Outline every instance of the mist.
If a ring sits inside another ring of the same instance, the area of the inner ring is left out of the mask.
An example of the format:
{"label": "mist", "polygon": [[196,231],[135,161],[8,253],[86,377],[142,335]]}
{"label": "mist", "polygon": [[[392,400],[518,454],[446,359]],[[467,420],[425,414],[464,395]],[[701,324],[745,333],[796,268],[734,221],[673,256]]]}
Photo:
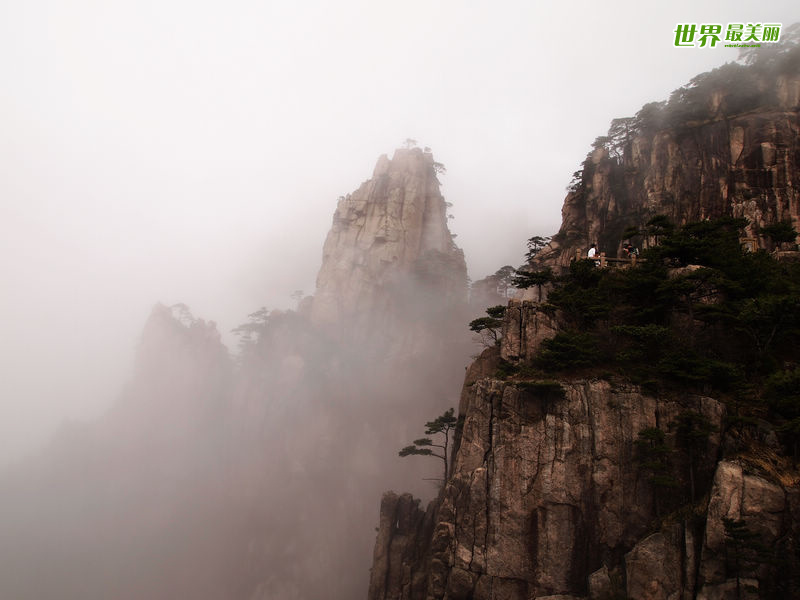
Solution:
{"label": "mist", "polygon": [[[408,2],[398,5],[362,2],[240,3],[224,7],[210,2],[68,3],[34,0],[0,5],[0,74],[5,85],[0,98],[0,313],[4,318],[0,349],[0,466],[16,473],[62,435],[108,418],[129,396],[142,354],[143,327],[156,304],[187,303],[195,318],[214,322],[227,351],[235,354],[239,340],[231,332],[257,308],[295,309],[294,291],[313,295],[324,242],[338,199],[370,177],[377,158],[413,138],[448,169],[439,179],[454,218],[448,222],[473,280],[522,261],[527,237],[556,232],[565,188],[596,136],[604,134],[611,118],[633,114],[646,102],[663,99],[694,75],[737,58],[735,48],[682,49],[672,46],[677,22],[795,22],[799,14],[793,2],[676,3],[657,9],[628,1],[609,7],[587,2],[544,6],[517,1],[498,7],[476,2]],[[456,381],[449,396],[415,419],[422,423],[453,403],[470,350],[452,355],[447,376],[436,380],[436,391]],[[405,465],[394,486],[412,488],[424,475]],[[378,496],[364,500],[377,513]]]}

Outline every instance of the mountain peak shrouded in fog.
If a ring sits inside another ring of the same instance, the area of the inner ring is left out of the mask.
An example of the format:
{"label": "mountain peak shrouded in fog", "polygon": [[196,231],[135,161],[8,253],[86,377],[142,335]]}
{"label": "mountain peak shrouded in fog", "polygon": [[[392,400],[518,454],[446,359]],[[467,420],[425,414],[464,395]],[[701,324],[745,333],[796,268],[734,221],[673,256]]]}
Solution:
{"label": "mountain peak shrouded in fog", "polygon": [[[407,310],[419,294],[433,298],[437,304],[465,301],[467,276],[463,252],[456,245],[448,226],[448,206],[441,192],[437,173],[444,167],[434,161],[432,153],[416,148],[397,149],[390,160],[385,154],[378,159],[372,177],[351,194],[340,197],[323,250],[322,264],[317,279],[317,288],[311,312],[313,322],[323,326],[363,320],[363,316],[381,314],[382,319],[403,319],[398,312]],[[371,324],[363,321],[359,329],[369,328]]]}
{"label": "mountain peak shrouded in fog", "polygon": [[184,427],[198,419],[208,419],[224,410],[225,398],[230,381],[232,365],[227,349],[223,344],[215,323],[194,317],[186,305],[178,304],[169,307],[159,303],[154,306],[143,328],[136,354],[134,376],[120,403],[121,419],[135,418],[134,415],[168,427]]}
{"label": "mountain peak shrouded in fog", "polygon": [[[424,464],[401,460],[396,453],[422,422],[456,403],[457,388],[471,347],[466,326],[466,264],[447,227],[447,206],[441,194],[433,155],[418,149],[403,149],[379,159],[372,178],[339,202],[325,246],[317,293],[296,311],[258,310],[237,330],[247,334],[234,361],[213,322],[194,317],[186,305],[156,305],[144,325],[137,350],[133,376],[108,414],[95,423],[71,429],[30,461],[12,478],[0,481],[0,489],[14,489],[0,523],[5,535],[0,573],[0,596],[97,600],[108,598],[285,600],[348,599],[364,596],[373,527],[373,500],[382,489],[397,482],[430,495]],[[43,562],[67,565],[38,577],[37,555]]]}

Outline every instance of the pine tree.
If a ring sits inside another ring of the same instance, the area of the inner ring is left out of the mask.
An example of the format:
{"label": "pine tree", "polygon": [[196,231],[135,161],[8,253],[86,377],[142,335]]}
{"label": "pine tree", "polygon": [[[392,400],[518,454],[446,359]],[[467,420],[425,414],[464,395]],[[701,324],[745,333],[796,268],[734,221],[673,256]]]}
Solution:
{"label": "pine tree", "polygon": [[678,483],[672,475],[671,463],[672,449],[665,443],[665,433],[660,429],[652,427],[640,431],[636,440],[637,458],[640,469],[648,474],[648,482],[652,485],[654,492],[654,507],[656,516],[661,516],[662,505],[660,501],[663,492],[671,490],[677,487]]}
{"label": "pine tree", "polygon": [[[454,409],[450,408],[444,413],[432,421],[426,423],[426,435],[436,435],[438,434],[443,436],[443,444],[438,444],[428,437],[415,440],[411,445],[405,447],[398,452],[399,456],[404,457],[411,455],[419,455],[434,456],[439,458],[443,461],[444,471],[443,483],[447,481],[449,474],[449,459],[448,455],[451,432],[455,430],[458,420],[454,415]],[[438,453],[431,448],[439,448],[442,453]]]}

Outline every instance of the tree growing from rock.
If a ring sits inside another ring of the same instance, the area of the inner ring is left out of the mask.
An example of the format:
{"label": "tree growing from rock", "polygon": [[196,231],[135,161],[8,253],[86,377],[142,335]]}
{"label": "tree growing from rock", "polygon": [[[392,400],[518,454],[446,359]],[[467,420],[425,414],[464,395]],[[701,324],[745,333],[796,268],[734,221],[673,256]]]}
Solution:
{"label": "tree growing from rock", "polygon": [[543,249],[551,242],[551,236],[533,236],[527,240],[527,251],[525,255],[526,262],[529,262]]}
{"label": "tree growing from rock", "polygon": [[741,600],[743,591],[752,592],[758,592],[757,588],[742,585],[742,579],[749,575],[753,575],[761,565],[772,563],[768,549],[757,534],[750,530],[746,522],[741,519],[735,520],[724,516],[723,523],[725,534],[725,547],[726,567],[729,573],[736,577],[736,598]]}
{"label": "tree growing from rock", "polygon": [[793,243],[797,237],[797,232],[790,221],[783,221],[766,226],[760,229],[760,233],[770,238],[774,245],[779,248],[785,243]]}
{"label": "tree growing from rock", "polygon": [[717,427],[704,415],[695,411],[688,410],[680,413],[670,426],[675,428],[677,445],[682,449],[686,456],[687,462],[687,468],[690,484],[690,499],[693,504],[696,499],[696,474],[698,457],[702,456],[706,450],[711,433],[717,431]]}
{"label": "tree growing from rock", "polygon": [[507,265],[502,267],[491,276],[489,277],[495,282],[497,293],[504,298],[507,298],[509,294],[509,290],[514,287],[513,282],[515,271],[514,267]]}
{"label": "tree growing from rock", "polygon": [[[450,473],[449,457],[448,456],[451,433],[455,431],[458,421],[454,414],[454,409],[450,408],[434,420],[426,423],[425,435],[438,435],[443,436],[438,440],[443,443],[436,443],[429,437],[417,439],[410,445],[403,448],[398,454],[402,457],[413,455],[433,456],[439,458],[443,461],[443,476],[442,483],[446,482]],[[434,451],[437,447],[440,451]]]}
{"label": "tree growing from rock", "polygon": [[663,494],[678,487],[678,483],[672,475],[672,449],[666,444],[664,432],[657,428],[652,427],[641,430],[638,434],[638,438],[635,443],[639,468],[648,475],[647,481],[652,485],[654,494],[654,507],[656,516],[660,516],[663,508],[660,498]]}
{"label": "tree growing from rock", "polygon": [[514,286],[521,289],[526,289],[536,285],[538,292],[538,300],[542,302],[542,289],[545,284],[555,281],[555,275],[549,266],[544,269],[537,271],[518,270],[515,275],[512,281]]}
{"label": "tree growing from rock", "polygon": [[487,347],[491,347],[499,344],[504,315],[507,307],[502,305],[486,308],[487,317],[481,317],[470,322],[469,326],[470,330],[479,334],[482,344]]}

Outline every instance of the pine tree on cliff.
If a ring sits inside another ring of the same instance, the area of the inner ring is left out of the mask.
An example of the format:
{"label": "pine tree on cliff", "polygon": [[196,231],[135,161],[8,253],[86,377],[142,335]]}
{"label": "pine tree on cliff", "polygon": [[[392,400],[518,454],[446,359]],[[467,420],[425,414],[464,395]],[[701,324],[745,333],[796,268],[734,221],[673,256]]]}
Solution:
{"label": "pine tree on cliff", "polygon": [[539,271],[518,270],[513,280],[513,285],[518,288],[525,289],[536,286],[538,290],[538,300],[542,302],[542,289],[545,284],[555,281],[555,275],[551,267],[547,267]]}
{"label": "pine tree on cliff", "polygon": [[736,597],[740,600],[743,596],[742,592],[757,593],[759,589],[748,585],[742,585],[742,578],[755,575],[760,566],[773,563],[768,549],[757,534],[751,530],[743,519],[736,520],[726,517],[722,518],[725,534],[725,548],[726,568],[729,574],[734,575],[736,580]]}
{"label": "pine tree on cliff", "polygon": [[507,307],[502,305],[497,305],[486,309],[487,317],[481,317],[470,322],[469,328],[480,335],[482,344],[487,347],[491,347],[499,344],[503,322],[503,318]]}
{"label": "pine tree on cliff", "polygon": [[[432,421],[426,423],[426,435],[433,435],[440,434],[444,437],[443,444],[435,444],[431,438],[422,438],[414,440],[413,444],[405,447],[398,452],[399,456],[403,457],[411,455],[426,455],[438,457],[443,461],[444,467],[444,472],[443,483],[447,481],[449,474],[449,462],[448,458],[450,435],[456,428],[458,420],[454,415],[454,409],[450,408],[444,413]],[[437,448],[441,449],[441,454],[434,451],[432,448]]]}
{"label": "pine tree on cliff", "polygon": [[664,507],[661,501],[662,496],[668,497],[669,491],[678,487],[678,483],[672,475],[672,451],[665,441],[665,433],[657,428],[651,427],[641,430],[638,434],[638,438],[635,442],[639,469],[647,475],[647,479],[653,489],[654,510],[657,517],[661,516]]}
{"label": "pine tree on cliff", "polygon": [[687,462],[687,468],[690,484],[690,500],[693,504],[696,499],[696,487],[695,483],[698,457],[702,457],[707,447],[710,434],[718,430],[716,426],[712,424],[706,416],[695,411],[687,410],[680,413],[670,426],[676,428],[676,442],[685,453]]}

